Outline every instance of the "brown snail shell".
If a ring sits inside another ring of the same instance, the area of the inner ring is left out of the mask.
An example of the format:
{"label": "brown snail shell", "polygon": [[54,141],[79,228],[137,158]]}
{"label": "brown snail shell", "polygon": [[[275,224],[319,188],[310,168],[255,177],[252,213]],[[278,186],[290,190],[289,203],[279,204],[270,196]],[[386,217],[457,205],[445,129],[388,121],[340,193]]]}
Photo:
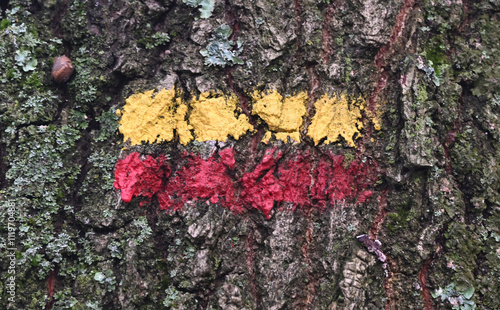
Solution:
{"label": "brown snail shell", "polygon": [[63,55],[54,59],[54,64],[52,70],[52,75],[55,81],[58,83],[66,82],[70,78],[73,73],[74,69],[71,61],[67,56]]}

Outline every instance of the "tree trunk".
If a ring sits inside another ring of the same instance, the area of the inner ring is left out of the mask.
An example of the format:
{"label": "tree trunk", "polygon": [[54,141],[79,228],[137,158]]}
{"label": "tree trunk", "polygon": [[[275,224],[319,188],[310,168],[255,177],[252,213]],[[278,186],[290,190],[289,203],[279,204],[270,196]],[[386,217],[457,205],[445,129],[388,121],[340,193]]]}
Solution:
{"label": "tree trunk", "polygon": [[1,276],[1,307],[15,309],[499,309],[500,265],[500,152],[499,92],[500,2],[496,0],[419,1],[345,0],[246,1],[236,0],[151,0],[129,1],[97,0],[61,0],[43,1],[3,0],[0,27],[0,115]]}

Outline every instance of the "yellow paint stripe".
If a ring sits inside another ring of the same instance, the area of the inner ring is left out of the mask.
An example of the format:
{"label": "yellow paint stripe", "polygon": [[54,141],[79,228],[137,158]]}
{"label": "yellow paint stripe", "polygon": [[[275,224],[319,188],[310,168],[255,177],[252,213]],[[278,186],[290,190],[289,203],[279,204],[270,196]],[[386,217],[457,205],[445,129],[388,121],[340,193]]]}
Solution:
{"label": "yellow paint stripe", "polygon": [[237,112],[239,105],[236,96],[226,96],[215,93],[202,93],[198,99],[193,99],[189,104],[192,110],[189,116],[189,123],[185,120],[189,110],[188,105],[181,100],[180,96],[176,96],[175,88],[170,90],[162,90],[155,95],[153,90],[133,95],[126,99],[126,103],[123,109],[118,112],[121,117],[119,130],[124,136],[126,142],[129,138],[132,145],[138,145],[143,141],[152,143],[154,142],[171,141],[175,138],[174,130],[181,144],[185,145],[193,140],[192,130],[197,141],[205,141],[212,140],[225,141],[229,135],[237,140],[248,131],[252,131],[253,127],[248,121],[247,117]]}
{"label": "yellow paint stripe", "polygon": [[[237,140],[247,133],[255,131],[246,115],[242,114],[239,105],[239,99],[234,95],[224,95],[220,93],[202,93],[198,98],[194,98],[188,103],[182,101],[180,94],[173,89],[161,90],[155,95],[153,90],[133,95],[126,99],[126,103],[122,110],[117,112],[121,115],[119,131],[124,135],[124,141],[130,140],[131,144],[136,145],[143,141],[151,143],[165,141],[172,141],[177,138],[181,144],[185,145],[195,139],[199,141],[217,140],[224,141],[230,136]],[[315,113],[308,129],[307,136],[314,140],[316,145],[323,140],[325,144],[338,142],[343,138],[349,146],[355,147],[355,140],[361,137],[362,128],[361,113],[367,104],[363,98],[354,99],[343,94],[339,96],[330,96],[326,94],[314,103]],[[252,114],[257,115],[268,125],[269,131],[264,134],[263,142],[269,142],[273,137],[286,142],[289,138],[296,142],[300,142],[300,131],[307,113],[306,106],[308,95],[304,92],[289,96],[283,96],[275,90],[261,92],[255,91],[252,95]],[[369,115],[373,122],[375,129],[380,130],[380,118]]]}
{"label": "yellow paint stripe", "polygon": [[230,96],[226,96],[219,94],[202,93],[198,99],[189,102],[193,110],[189,118],[190,123],[194,129],[195,135],[197,141],[207,141],[212,140],[225,141],[230,135],[237,140],[248,131],[253,131],[253,127],[249,122],[247,116],[236,112],[239,105],[238,98],[234,95]]}
{"label": "yellow paint stripe", "polygon": [[266,134],[264,138],[268,141],[272,133],[275,137],[286,142],[288,137],[297,142],[300,142],[300,129],[303,123],[303,118],[306,114],[306,103],[308,99],[308,95],[304,92],[291,96],[285,98],[275,90],[263,93],[255,91],[252,97],[254,102],[252,112],[252,114],[257,115],[263,119],[267,124],[271,132]]}
{"label": "yellow paint stripe", "polygon": [[143,93],[135,94],[126,99],[126,103],[123,109],[117,112],[121,117],[119,130],[124,136],[125,141],[129,139],[132,145],[140,145],[141,141],[150,142],[172,141],[174,137],[174,130],[179,129],[182,133],[182,137],[181,141],[188,142],[193,138],[186,134],[191,128],[183,119],[187,109],[181,102],[180,98],[176,97],[175,90],[166,90],[164,89],[153,96],[154,90],[147,91]]}
{"label": "yellow paint stripe", "polygon": [[307,135],[314,140],[316,146],[322,139],[326,138],[325,143],[331,143],[338,142],[340,137],[344,138],[349,146],[355,147],[354,140],[361,137],[360,131],[363,127],[361,119],[361,112],[364,108],[366,104],[365,100],[361,98],[353,100],[343,94],[339,96],[330,97],[326,94],[316,101],[314,105],[316,112],[308,129]]}

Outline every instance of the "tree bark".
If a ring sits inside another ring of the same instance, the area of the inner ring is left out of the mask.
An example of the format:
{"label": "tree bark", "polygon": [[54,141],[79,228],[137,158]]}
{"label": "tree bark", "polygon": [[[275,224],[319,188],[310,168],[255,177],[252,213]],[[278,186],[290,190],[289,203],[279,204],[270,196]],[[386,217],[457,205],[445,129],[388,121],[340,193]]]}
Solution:
{"label": "tree bark", "polygon": [[[94,0],[61,0],[45,1],[3,0],[0,27],[0,118],[1,276],[1,306],[12,309],[477,309],[500,309],[500,246],[499,93],[500,3],[495,0],[468,1],[393,0],[197,1],[148,0],[132,1]],[[54,80],[51,73],[54,58],[63,55],[70,58],[75,71]]]}

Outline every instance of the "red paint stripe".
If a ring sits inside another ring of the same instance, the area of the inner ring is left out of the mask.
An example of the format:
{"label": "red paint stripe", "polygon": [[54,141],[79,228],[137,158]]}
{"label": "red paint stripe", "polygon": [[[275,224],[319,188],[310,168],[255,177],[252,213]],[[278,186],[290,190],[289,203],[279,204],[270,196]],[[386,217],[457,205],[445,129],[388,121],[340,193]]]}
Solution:
{"label": "red paint stripe", "polygon": [[257,165],[246,162],[240,166],[236,165],[232,148],[227,148],[207,159],[191,154],[185,154],[182,160],[187,162],[173,172],[165,156],[161,155],[156,158],[145,156],[143,160],[138,153],[132,153],[124,159],[117,162],[115,173],[115,188],[121,191],[122,200],[128,202],[134,197],[143,197],[141,205],[157,195],[161,210],[179,210],[186,202],[201,199],[207,200],[239,213],[243,212],[245,208],[250,209],[255,208],[263,212],[268,220],[274,206],[282,202],[290,202],[297,206],[309,208],[323,208],[341,201],[356,203],[363,203],[371,197],[373,185],[376,181],[378,172],[376,163],[371,161],[363,162],[355,160],[346,167],[343,155],[327,155],[311,156],[308,152],[290,159],[285,157],[283,153],[274,149],[268,150]]}

